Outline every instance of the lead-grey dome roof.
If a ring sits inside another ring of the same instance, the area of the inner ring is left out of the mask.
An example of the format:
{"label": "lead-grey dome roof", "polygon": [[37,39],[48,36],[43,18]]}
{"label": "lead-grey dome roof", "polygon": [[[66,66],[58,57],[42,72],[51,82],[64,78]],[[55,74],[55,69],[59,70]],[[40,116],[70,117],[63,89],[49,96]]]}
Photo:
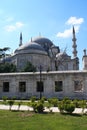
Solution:
{"label": "lead-grey dome roof", "polygon": [[19,48],[15,50],[15,53],[35,53],[37,50],[37,53],[40,53],[47,54],[43,47],[39,44],[34,42],[31,42],[27,43],[19,47]]}
{"label": "lead-grey dome roof", "polygon": [[46,44],[50,47],[53,45],[52,41],[47,38],[43,37],[36,37],[38,38],[34,38],[32,41],[37,43],[41,45]]}

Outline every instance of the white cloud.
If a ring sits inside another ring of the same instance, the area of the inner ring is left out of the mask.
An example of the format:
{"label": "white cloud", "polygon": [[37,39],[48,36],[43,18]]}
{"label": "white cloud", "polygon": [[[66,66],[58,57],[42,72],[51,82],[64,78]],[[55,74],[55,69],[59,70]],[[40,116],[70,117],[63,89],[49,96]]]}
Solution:
{"label": "white cloud", "polygon": [[57,33],[57,37],[63,38],[67,38],[71,37],[72,33],[72,29],[71,24],[73,26],[74,24],[75,32],[78,33],[81,25],[84,21],[84,19],[82,18],[70,17],[66,22],[65,24],[70,25],[70,28],[69,29],[65,29],[63,32],[59,32]]}
{"label": "white cloud", "polygon": [[21,22],[16,22],[15,26],[18,28],[20,28],[25,25]]}
{"label": "white cloud", "polygon": [[79,25],[83,23],[84,21],[84,19],[82,18],[70,17],[66,22],[66,24],[71,25]]}
{"label": "white cloud", "polygon": [[16,22],[16,23],[12,25],[8,25],[3,28],[8,32],[12,32],[24,26],[25,25],[21,22]]}
{"label": "white cloud", "polygon": [[[57,33],[57,37],[63,38],[67,38],[71,37],[72,33],[72,27],[70,28],[63,31],[65,32],[59,32]],[[79,32],[79,26],[74,26],[76,34],[77,33]]]}
{"label": "white cloud", "polygon": [[59,32],[57,33],[57,37],[59,37],[66,38],[71,36],[71,30],[72,32],[71,28],[69,29],[67,29],[63,32]]}

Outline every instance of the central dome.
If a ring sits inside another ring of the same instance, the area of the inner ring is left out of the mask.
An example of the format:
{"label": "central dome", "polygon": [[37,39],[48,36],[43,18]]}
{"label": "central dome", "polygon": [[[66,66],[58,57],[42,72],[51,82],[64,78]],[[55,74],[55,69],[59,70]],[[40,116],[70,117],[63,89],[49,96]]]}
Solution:
{"label": "central dome", "polygon": [[43,46],[43,45],[47,44],[50,48],[53,44],[52,41],[47,38],[43,37],[36,37],[38,38],[34,38],[32,41],[37,43]]}

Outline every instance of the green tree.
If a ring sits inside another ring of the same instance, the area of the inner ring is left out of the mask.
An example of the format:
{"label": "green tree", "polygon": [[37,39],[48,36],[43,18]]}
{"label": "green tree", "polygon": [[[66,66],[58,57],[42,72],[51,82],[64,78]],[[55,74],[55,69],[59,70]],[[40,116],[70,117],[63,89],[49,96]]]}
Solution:
{"label": "green tree", "polygon": [[0,73],[7,73],[12,72],[16,72],[16,66],[12,64],[6,63],[4,64],[0,64]]}
{"label": "green tree", "polygon": [[36,72],[36,67],[34,65],[33,66],[31,62],[27,62],[25,66],[22,71],[25,72]]}
{"label": "green tree", "polygon": [[1,58],[5,58],[6,54],[7,56],[6,51],[10,50],[10,48],[8,47],[3,47],[5,48],[0,48],[0,52],[1,52],[0,56]]}

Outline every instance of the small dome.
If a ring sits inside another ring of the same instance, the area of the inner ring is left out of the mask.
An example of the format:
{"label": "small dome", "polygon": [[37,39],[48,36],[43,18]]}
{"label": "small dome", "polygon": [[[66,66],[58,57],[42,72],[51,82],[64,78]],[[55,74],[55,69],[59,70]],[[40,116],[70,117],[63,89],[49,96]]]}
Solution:
{"label": "small dome", "polygon": [[66,52],[60,52],[62,53],[58,53],[56,56],[57,60],[68,59],[70,59],[70,55],[69,57]]}

